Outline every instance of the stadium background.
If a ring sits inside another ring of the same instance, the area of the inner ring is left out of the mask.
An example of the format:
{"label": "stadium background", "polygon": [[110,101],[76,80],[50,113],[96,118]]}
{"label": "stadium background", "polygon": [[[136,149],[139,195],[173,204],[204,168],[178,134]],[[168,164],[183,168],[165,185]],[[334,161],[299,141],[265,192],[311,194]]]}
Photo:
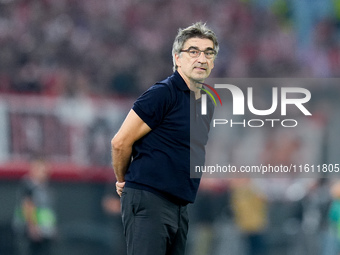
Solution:
{"label": "stadium background", "polygon": [[[116,243],[120,241],[113,228],[120,218],[106,213],[102,201],[114,180],[110,164],[110,141],[137,96],[155,82],[171,74],[172,66],[171,47],[178,28],[187,26],[197,21],[204,21],[217,33],[221,48],[212,77],[256,77],[337,78],[340,73],[340,1],[336,0],[212,0],[186,1],[136,0],[114,1],[104,0],[0,0],[0,226],[0,254],[13,254],[17,245],[11,233],[11,225],[19,180],[28,170],[30,156],[37,153],[45,155],[52,167],[51,185],[55,190],[59,232],[54,248],[55,254],[118,254]],[[189,209],[192,217],[188,245],[188,254],[201,255],[246,254],[246,247],[264,246],[268,254],[330,254],[338,240],[330,230],[328,211],[335,198],[330,195],[330,186],[335,180],[321,178],[299,179],[290,178],[277,180],[230,180],[210,179],[203,182],[196,204]],[[317,113],[313,120],[311,137],[317,137],[314,144],[321,163],[338,163],[340,139],[338,133],[340,125],[338,96],[340,90],[336,85],[318,89],[313,95],[318,98]],[[296,140],[279,135],[276,157],[288,157],[287,151],[296,149]],[[243,140],[243,147],[238,147],[239,154],[247,155],[252,140]],[[243,219],[249,219],[255,214],[255,228],[249,229]],[[239,155],[231,152],[230,160]],[[265,192],[257,187],[269,187]],[[237,134],[233,140],[237,144]]]}

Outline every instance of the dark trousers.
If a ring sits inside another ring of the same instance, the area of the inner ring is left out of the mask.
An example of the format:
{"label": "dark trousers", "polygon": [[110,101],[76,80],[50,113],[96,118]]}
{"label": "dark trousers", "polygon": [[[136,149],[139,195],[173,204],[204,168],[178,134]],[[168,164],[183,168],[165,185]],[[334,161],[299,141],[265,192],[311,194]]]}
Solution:
{"label": "dark trousers", "polygon": [[51,247],[52,243],[51,240],[47,239],[43,239],[39,241],[29,241],[29,254],[32,255],[47,255],[51,254]]}
{"label": "dark trousers", "polygon": [[147,191],[129,188],[125,187],[121,198],[122,214],[122,218],[127,245],[127,255],[184,255],[188,230],[188,215],[186,206],[177,205],[159,196]]}

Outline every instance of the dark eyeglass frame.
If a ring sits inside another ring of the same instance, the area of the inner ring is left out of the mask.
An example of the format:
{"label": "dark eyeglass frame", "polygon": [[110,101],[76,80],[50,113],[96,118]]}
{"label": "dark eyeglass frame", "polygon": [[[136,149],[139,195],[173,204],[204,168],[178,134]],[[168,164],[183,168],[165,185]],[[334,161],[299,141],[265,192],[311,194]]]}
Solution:
{"label": "dark eyeglass frame", "polygon": [[206,58],[209,59],[213,59],[216,55],[217,54],[216,50],[212,49],[213,48],[208,48],[204,50],[201,50],[196,47],[195,47],[192,46],[185,50],[181,50],[180,52],[186,52],[188,53],[190,57],[194,58],[198,58],[201,54],[203,52]]}

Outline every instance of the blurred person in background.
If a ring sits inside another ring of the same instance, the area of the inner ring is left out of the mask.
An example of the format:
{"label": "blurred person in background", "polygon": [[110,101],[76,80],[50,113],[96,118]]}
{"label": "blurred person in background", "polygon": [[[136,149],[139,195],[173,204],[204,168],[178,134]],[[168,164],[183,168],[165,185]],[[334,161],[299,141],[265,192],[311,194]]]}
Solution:
{"label": "blurred person in background", "polygon": [[[52,244],[56,234],[56,215],[53,206],[53,200],[51,191],[48,183],[50,172],[49,166],[45,160],[40,158],[34,158],[30,164],[30,168],[28,174],[23,179],[20,185],[18,206],[15,211],[14,220],[14,229],[18,236],[19,240],[28,244],[27,250],[23,248],[27,255],[47,255],[52,254]],[[23,243],[19,243],[19,247],[23,247]]]}
{"label": "blurred person in background", "polygon": [[245,243],[247,252],[244,254],[253,255],[262,255],[266,254],[266,248],[265,244],[264,235],[266,229],[267,223],[267,203],[266,199],[263,194],[261,194],[259,190],[250,179],[240,179],[242,178],[233,180],[232,189],[231,200],[231,204],[235,219],[236,224],[239,228],[243,236]]}
{"label": "blurred person in background", "polygon": [[[228,181],[215,178],[203,178],[201,181],[200,186],[195,203],[190,209],[189,212],[191,223],[191,235],[192,239],[188,246],[189,254],[195,255],[220,254],[218,252],[222,242],[227,245],[229,253],[230,255],[230,247],[227,239],[223,231],[231,215],[229,196],[229,185]],[[222,254],[226,254],[225,249]]]}
{"label": "blurred person in background", "polygon": [[328,235],[326,240],[325,245],[323,252],[323,254],[332,255],[339,255],[340,253],[340,180],[336,180],[331,187],[330,192],[332,197],[332,201],[330,206],[328,215],[329,225],[329,235]]}
{"label": "blurred person in background", "polygon": [[[174,42],[172,51],[174,68],[173,75],[153,86],[137,99],[118,132],[112,140],[112,156],[113,166],[117,180],[116,185],[117,192],[121,197],[122,215],[128,255],[183,255],[185,251],[188,229],[188,219],[187,204],[194,202],[201,178],[190,178],[190,160],[194,158],[199,160],[195,165],[204,165],[205,155],[205,146],[207,142],[213,110],[213,101],[207,100],[207,115],[201,115],[201,94],[202,82],[210,75],[218,49],[218,43],[215,34],[205,24],[198,22],[184,29],[179,30]],[[194,143],[194,147],[189,146]]]}
{"label": "blurred person in background", "polygon": [[330,178],[321,177],[317,178],[310,183],[306,189],[306,193],[305,197],[301,200],[302,208],[302,228],[305,234],[306,250],[305,254],[330,254],[321,252],[327,247],[328,231],[328,213],[332,199],[330,189]]}

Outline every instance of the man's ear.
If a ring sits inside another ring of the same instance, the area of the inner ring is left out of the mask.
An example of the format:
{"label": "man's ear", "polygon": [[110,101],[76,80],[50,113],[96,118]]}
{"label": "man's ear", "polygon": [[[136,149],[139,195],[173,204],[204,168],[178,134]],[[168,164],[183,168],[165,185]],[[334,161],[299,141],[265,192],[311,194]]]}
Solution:
{"label": "man's ear", "polygon": [[178,68],[179,67],[181,66],[181,58],[180,54],[176,53],[175,53],[174,57],[175,55],[175,62]]}

